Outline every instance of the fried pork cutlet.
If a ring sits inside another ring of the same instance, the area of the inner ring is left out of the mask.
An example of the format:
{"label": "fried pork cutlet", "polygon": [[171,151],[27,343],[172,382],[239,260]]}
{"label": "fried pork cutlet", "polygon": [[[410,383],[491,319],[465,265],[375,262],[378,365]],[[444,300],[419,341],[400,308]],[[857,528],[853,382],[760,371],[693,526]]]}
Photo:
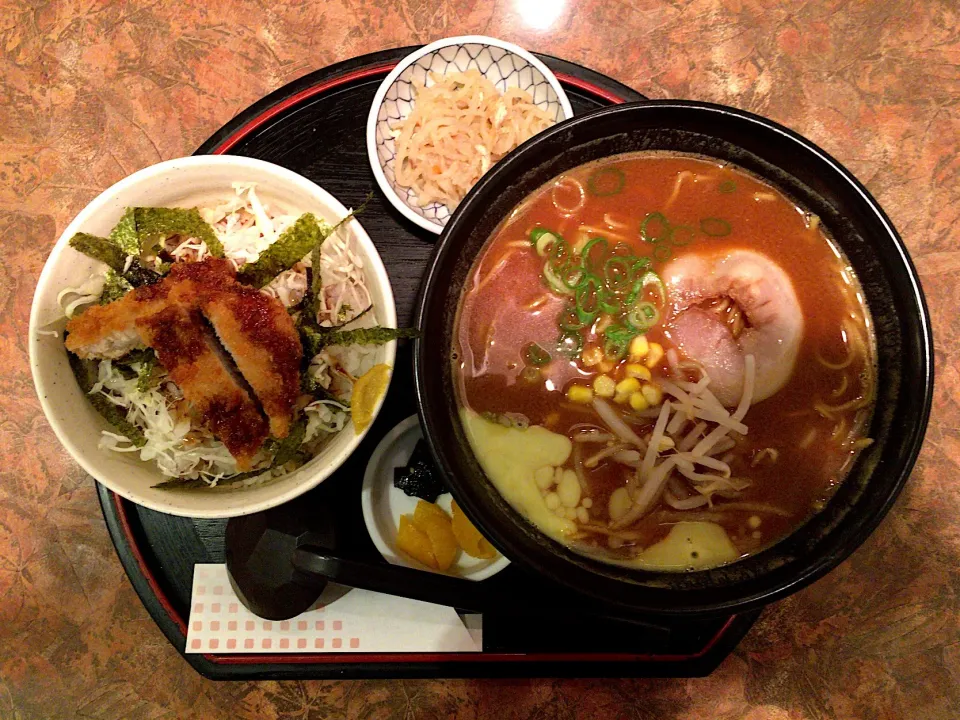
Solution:
{"label": "fried pork cutlet", "polygon": [[106,305],[90,307],[67,323],[66,348],[81,358],[117,359],[144,344],[135,327],[136,320],[175,304],[191,310],[201,302],[205,288],[234,282],[235,271],[229,261],[212,258],[201,263],[185,263],[174,265],[169,275],[157,284],[139,287],[117,300]]}
{"label": "fried pork cutlet", "polygon": [[[66,348],[82,358],[118,358],[140,346],[154,347],[158,359],[210,429],[222,440],[239,462],[244,455],[245,437],[259,437],[259,426],[253,422],[253,414],[264,424],[255,404],[232,375],[216,343],[207,330],[203,317],[207,318],[262,406],[274,437],[287,437],[299,391],[299,369],[303,350],[292,320],[279,300],[237,282],[235,270],[228,260],[209,258],[199,263],[176,263],[167,277],[155,285],[140,287],[109,305],[91,307],[67,323]],[[188,347],[203,351],[202,360],[178,359],[178,353]],[[230,408],[238,408],[240,429],[230,428]],[[162,327],[163,321],[175,321],[176,332],[167,338]],[[193,383],[192,392],[183,387],[173,368],[187,368],[177,373]],[[203,377],[199,363],[211,363],[210,378]],[[218,379],[209,392],[204,391],[203,382]]]}
{"label": "fried pork cutlet", "polygon": [[155,350],[159,360],[197,414],[211,431],[221,440],[236,460],[240,471],[250,470],[254,458],[267,436],[267,425],[250,396],[233,375],[214,339],[205,326],[198,310],[190,310],[174,305],[137,320],[136,326],[144,342]]}
{"label": "fried pork cutlet", "polygon": [[302,345],[292,320],[281,303],[257,290],[243,285],[229,291],[209,293],[201,309],[212,325],[220,341],[231,355],[244,378],[256,394],[270,422],[271,434],[278,439],[288,435],[295,402],[300,394],[299,370],[302,353]]}

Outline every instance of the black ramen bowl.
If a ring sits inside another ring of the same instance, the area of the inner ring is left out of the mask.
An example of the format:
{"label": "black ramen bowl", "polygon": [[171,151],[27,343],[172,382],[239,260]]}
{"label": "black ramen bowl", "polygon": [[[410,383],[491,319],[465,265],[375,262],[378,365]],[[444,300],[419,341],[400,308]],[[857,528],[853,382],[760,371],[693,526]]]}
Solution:
{"label": "black ramen bowl", "polygon": [[[423,335],[415,346],[415,375],[421,415],[428,442],[459,504],[487,537],[510,559],[604,605],[610,616],[707,614],[740,610],[765,604],[802,588],[835,567],[861,544],[883,519],[906,482],[921,446],[931,405],[933,380],[931,327],[921,286],[904,245],[884,211],[850,172],[814,144],[778,124],[746,112],[701,102],[652,101],[606,108],[558,125],[531,139],[493,167],[470,192],[447,225],[421,289],[417,321]],[[868,435],[876,441],[860,455],[851,472],[824,509],[790,535],[764,551],[730,565],[686,573],[652,572],[618,567],[582,556],[542,534],[502,498],[473,455],[460,422],[452,350],[455,344],[454,325],[465,279],[488,239],[516,205],[550,179],[581,164],[620,153],[648,150],[679,151],[731,162],[771,182],[800,205],[817,214],[848,257],[860,279],[875,324],[878,360],[876,409]]]}

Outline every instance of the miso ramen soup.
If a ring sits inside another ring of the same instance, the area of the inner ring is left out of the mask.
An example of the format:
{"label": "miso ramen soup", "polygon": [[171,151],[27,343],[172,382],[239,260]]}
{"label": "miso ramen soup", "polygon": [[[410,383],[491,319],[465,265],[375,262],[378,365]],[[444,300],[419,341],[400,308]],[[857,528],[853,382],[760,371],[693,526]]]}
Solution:
{"label": "miso ramen soup", "polygon": [[691,570],[729,563],[760,551],[798,528],[827,501],[869,440],[864,434],[873,410],[875,367],[872,327],[856,275],[816,217],[764,182],[734,166],[695,156],[636,152],[580,166],[547,183],[516,208],[485,245],[469,275],[460,304],[453,357],[466,433],[486,474],[510,504],[545,533],[577,551],[615,563],[655,569]]}

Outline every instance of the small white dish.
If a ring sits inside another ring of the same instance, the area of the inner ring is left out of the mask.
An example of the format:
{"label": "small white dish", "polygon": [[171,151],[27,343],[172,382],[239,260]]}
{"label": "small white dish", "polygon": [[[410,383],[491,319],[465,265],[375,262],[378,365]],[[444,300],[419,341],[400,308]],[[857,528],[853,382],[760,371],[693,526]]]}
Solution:
{"label": "small white dish", "polygon": [[[111,490],[136,503],[160,512],[189,517],[220,518],[244,515],[280,505],[313,488],[338,469],[360,443],[366,433],[356,435],[351,422],[302,468],[263,485],[217,490],[162,490],[151,487],[166,479],[153,462],[141,461],[138,453],[119,453],[98,449],[102,431],[111,428],[85,398],[71,370],[63,336],[66,319],[57,298],[60,289],[80,286],[100,264],[68,246],[70,238],[79,231],[106,236],[128,206],[171,206],[190,207],[233,195],[232,182],[256,182],[261,199],[292,213],[310,212],[333,223],[345,216],[348,209],[315,183],[285,168],[256,159],[225,155],[186,157],[163,162],[134,173],[101,193],[68,225],[54,247],[40,275],[31,310],[28,342],[33,379],[44,413],[61,443],[84,470]],[[389,278],[373,243],[356,218],[345,225],[362,257],[378,323],[396,328],[396,310]],[[380,346],[375,362],[395,365],[396,341]],[[382,397],[374,412],[374,419],[382,406]]]}
{"label": "small white dish", "polygon": [[[401,422],[384,436],[368,462],[361,490],[361,503],[364,520],[370,537],[385,560],[391,564],[479,581],[490,577],[508,566],[510,561],[501,554],[490,560],[474,558],[461,550],[451,569],[443,573],[420,563],[400,552],[396,547],[396,539],[400,516],[414,513],[419,498],[409,496],[393,485],[394,469],[406,465],[417,443],[423,436],[418,417],[414,415]],[[452,498],[448,492],[437,498],[437,505],[450,515]]]}
{"label": "small white dish", "polygon": [[395,140],[390,125],[406,118],[414,107],[413,82],[426,83],[429,73],[443,75],[475,69],[485,76],[502,92],[515,86],[530,93],[535,104],[559,122],[573,117],[572,107],[558,79],[544,64],[530,53],[516,45],[486,36],[461,36],[440,40],[425,46],[403,59],[385,79],[376,93],[367,121],[367,150],[374,176],[389,201],[404,216],[424,229],[440,234],[452,213],[446,205],[436,202],[420,208],[413,190],[395,185]]}

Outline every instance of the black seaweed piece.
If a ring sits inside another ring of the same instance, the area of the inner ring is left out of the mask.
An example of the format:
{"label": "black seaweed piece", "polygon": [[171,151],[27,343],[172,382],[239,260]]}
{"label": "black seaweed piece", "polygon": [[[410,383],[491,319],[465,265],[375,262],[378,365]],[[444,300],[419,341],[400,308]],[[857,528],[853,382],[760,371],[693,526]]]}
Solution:
{"label": "black seaweed piece", "polygon": [[[150,207],[133,207],[133,221],[138,238],[140,252],[146,251],[159,241],[174,235],[197,238],[205,243],[210,254],[216,257],[224,257],[224,250],[212,227],[204,221],[197,209]],[[126,213],[121,220],[121,227],[125,223],[129,224],[129,219]]]}
{"label": "black seaweed piece", "polygon": [[123,275],[123,276],[134,288],[154,284],[162,280],[163,276],[158,273],[143,266],[138,259],[134,259],[129,268]]}
{"label": "black seaweed piece", "polygon": [[433,464],[423,439],[420,439],[415,447],[406,467],[394,468],[394,486],[403,491],[406,495],[419,498],[432,503],[442,494],[449,492],[441,480],[440,473]]}
{"label": "black seaweed piece", "polygon": [[334,330],[330,328],[313,329],[304,323],[300,329],[302,343],[308,355],[312,358],[324,347],[330,345],[349,345],[353,344],[378,345],[397,339],[419,337],[419,331],[415,328],[387,328],[378,326],[351,330]]}

